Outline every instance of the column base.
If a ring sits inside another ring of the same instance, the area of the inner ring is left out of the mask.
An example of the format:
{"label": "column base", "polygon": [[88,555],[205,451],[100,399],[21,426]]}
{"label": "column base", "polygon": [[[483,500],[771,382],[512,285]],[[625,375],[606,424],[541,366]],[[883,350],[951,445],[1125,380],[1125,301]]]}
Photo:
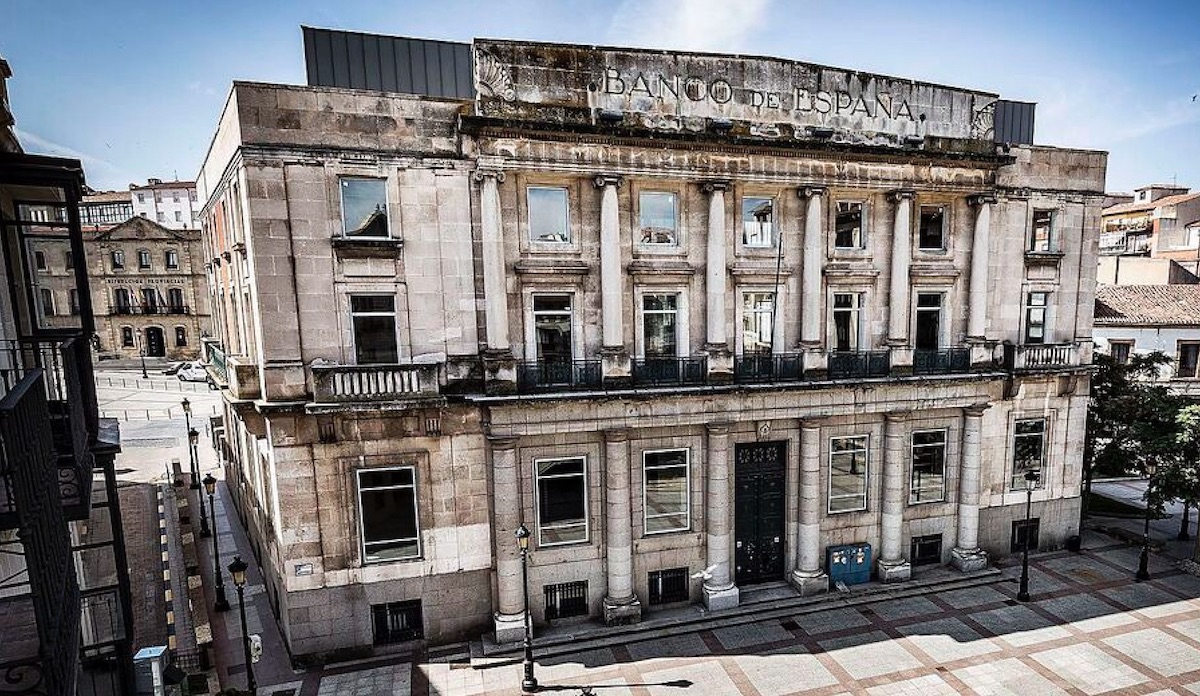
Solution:
{"label": "column base", "polygon": [[788,578],[791,585],[804,597],[811,596],[828,592],[829,586],[829,580],[826,573],[819,569],[815,571],[806,571],[794,570]]}
{"label": "column base", "polygon": [[707,356],[707,376],[712,383],[724,383],[733,381],[734,362],[732,353],[726,343],[706,343],[703,348]]}
{"label": "column base", "polygon": [[602,378],[605,386],[609,388],[622,388],[631,386],[632,382],[631,374],[632,368],[631,359],[625,347],[621,346],[605,346],[600,350]]}
{"label": "column base", "polygon": [[495,628],[495,639],[498,644],[516,643],[524,641],[525,619],[525,613],[506,615],[497,612],[494,616]]}
{"label": "column base", "polygon": [[810,343],[803,342],[799,345],[802,351],[803,368],[806,379],[824,379],[828,373],[828,355],[825,351],[821,350],[820,342]]}
{"label": "column base", "polygon": [[988,557],[986,552],[981,549],[967,549],[955,548],[952,550],[951,565],[964,573],[969,572],[973,572],[985,569],[988,565]]}
{"label": "column base", "polygon": [[911,579],[911,564],[906,560],[902,558],[890,561],[879,559],[877,569],[878,579],[882,582],[886,583],[907,581]]}
{"label": "column base", "polygon": [[511,350],[504,349],[500,350],[488,349],[483,352],[485,392],[490,395],[514,394],[517,390],[515,361]]}
{"label": "column base", "polygon": [[603,600],[604,621],[607,626],[636,624],[641,621],[641,603],[635,594],[629,597],[621,599],[606,597]]}
{"label": "column base", "polygon": [[705,585],[703,589],[705,607],[710,611],[715,611],[736,608],[740,602],[740,593],[739,588],[732,584],[727,587],[721,588],[716,588]]}

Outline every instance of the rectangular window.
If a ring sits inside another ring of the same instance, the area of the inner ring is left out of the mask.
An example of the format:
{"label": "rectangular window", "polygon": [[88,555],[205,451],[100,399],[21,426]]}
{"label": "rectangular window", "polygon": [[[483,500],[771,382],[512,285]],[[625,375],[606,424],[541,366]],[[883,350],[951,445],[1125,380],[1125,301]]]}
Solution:
{"label": "rectangular window", "polygon": [[1200,366],[1200,342],[1193,342],[1177,341],[1178,353],[1176,376],[1182,378],[1193,378],[1200,377],[1198,373],[1198,366]]}
{"label": "rectangular window", "polygon": [[690,528],[689,450],[685,449],[648,451],[643,454],[644,472],[644,502],[645,530],[647,534],[665,532],[684,531]]}
{"label": "rectangular window", "polygon": [[772,350],[774,315],[774,293],[764,292],[749,292],[743,294],[742,323],[743,344],[742,349],[744,354],[770,354]]}
{"label": "rectangular window", "polygon": [[918,293],[916,303],[916,324],[915,349],[935,351],[940,349],[941,341],[941,325],[942,295],[938,293]]}
{"label": "rectangular window", "polygon": [[1031,292],[1027,294],[1025,313],[1025,326],[1024,343],[1029,344],[1042,344],[1046,342],[1047,309],[1049,292]]}
{"label": "rectangular window", "polygon": [[114,290],[114,304],[115,313],[120,314],[130,314],[132,311],[132,302],[130,293],[128,289],[119,288]]}
{"label": "rectangular window", "polygon": [[1057,242],[1054,231],[1054,212],[1050,210],[1035,210],[1033,216],[1029,250],[1035,252],[1057,252]]}
{"label": "rectangular window", "polygon": [[180,325],[179,327],[175,327],[175,343],[176,347],[187,347],[187,342],[186,329]]}
{"label": "rectangular window", "polygon": [[588,541],[588,513],[585,457],[571,458],[535,460],[536,483],[538,507],[539,545],[544,546]]}
{"label": "rectangular window", "polygon": [[42,316],[49,317],[56,315],[54,303],[53,292],[47,288],[40,288],[40,295],[42,311]]}
{"label": "rectangular window", "polygon": [[[1010,486],[1012,490],[1025,490],[1025,472],[1029,470],[1041,471],[1044,463],[1046,424],[1046,418],[1018,419],[1014,424],[1013,463],[1013,471]],[[1043,477],[1038,484],[1039,488],[1044,486],[1045,482]]]}
{"label": "rectangular window", "polygon": [[47,270],[47,265],[45,253],[42,251],[34,251],[35,262],[35,266],[37,270],[43,271]]}
{"label": "rectangular window", "polygon": [[151,268],[151,253],[147,250],[140,250],[137,252],[138,260],[138,267],[142,270],[146,270]]}
{"label": "rectangular window", "polygon": [[420,557],[419,527],[414,467],[400,467],[386,469],[366,469],[357,471],[361,517],[364,562],[370,563]]}
{"label": "rectangular window", "polygon": [[743,245],[749,247],[772,247],[774,243],[773,238],[773,199],[760,197],[744,197],[742,212],[743,236]]}
{"label": "rectangular window", "polygon": [[340,183],[342,210],[343,230],[345,237],[360,237],[387,238],[389,234],[386,181],[382,179],[358,178],[341,178]]}
{"label": "rectangular window", "polygon": [[146,201],[145,198],[145,194],[139,192],[137,195],[138,202],[143,205]]}
{"label": "rectangular window", "polygon": [[545,620],[550,621],[557,619],[588,615],[587,596],[588,581],[577,581],[544,586],[543,590],[544,594]]}
{"label": "rectangular window", "polygon": [[687,568],[675,568],[649,572],[648,579],[649,601],[650,606],[687,601],[689,597],[689,574]]}
{"label": "rectangular window", "polygon": [[835,218],[835,248],[848,249],[858,249],[863,247],[863,236],[862,232],[863,218],[863,202],[854,202],[838,201]]}
{"label": "rectangular window", "polygon": [[861,304],[861,294],[839,293],[834,295],[833,309],[832,313],[834,325],[834,351],[841,352],[854,352],[860,350]]}
{"label": "rectangular window", "polygon": [[66,270],[74,270],[74,257],[71,251],[65,251],[64,254],[64,264]]}
{"label": "rectangular window", "polygon": [[867,510],[868,450],[868,435],[832,438],[830,444],[829,509],[829,513]]}
{"label": "rectangular window", "polygon": [[166,268],[174,270],[179,268],[178,252],[175,250],[167,250],[165,253],[165,262]]}
{"label": "rectangular window", "polygon": [[678,296],[674,294],[648,294],[643,296],[643,333],[645,357],[666,357],[675,358],[679,355],[677,314],[678,308]]}
{"label": "rectangular window", "polygon": [[918,247],[922,250],[943,250],[945,246],[945,232],[944,228],[945,216],[945,210],[943,206],[930,206],[922,205],[920,209],[920,217],[918,235]]}
{"label": "rectangular window", "polygon": [[68,291],[69,308],[71,315],[76,316],[80,314],[79,297],[77,289],[71,287]]}
{"label": "rectangular window", "polygon": [[642,244],[673,246],[678,244],[677,225],[677,194],[664,192],[641,192],[639,196],[639,212],[640,240]]}
{"label": "rectangular window", "polygon": [[183,312],[185,305],[183,291],[181,288],[168,288],[168,304],[174,314]]}
{"label": "rectangular window", "polygon": [[111,251],[111,266],[114,271],[124,269],[124,256],[123,251],[117,250]]}
{"label": "rectangular window", "polygon": [[152,288],[145,288],[141,290],[141,298],[143,311],[147,314],[156,314],[158,309],[159,304],[157,291]]}
{"label": "rectangular window", "polygon": [[533,295],[533,313],[536,347],[536,358],[539,363],[571,364],[573,356],[571,324],[572,318],[571,295]]}
{"label": "rectangular window", "polygon": [[385,364],[396,363],[398,359],[394,297],[389,295],[351,295],[350,299],[352,328],[357,364]]}
{"label": "rectangular window", "polygon": [[423,616],[421,599],[404,601],[371,606],[374,645],[382,645],[419,639],[423,638]]}
{"label": "rectangular window", "polygon": [[177,210],[174,214],[176,223],[177,222],[181,222],[182,220],[182,212]]}
{"label": "rectangular window", "polygon": [[919,431],[913,432],[912,437],[910,492],[910,503],[915,504],[945,500],[945,466],[947,431],[942,430]]}
{"label": "rectangular window", "polygon": [[1133,341],[1117,341],[1109,340],[1109,347],[1110,355],[1114,362],[1123,365],[1128,363],[1134,343]]}
{"label": "rectangular window", "polygon": [[122,346],[131,348],[135,346],[134,330],[130,327],[121,327]]}
{"label": "rectangular window", "polygon": [[571,243],[568,194],[567,188],[532,186],[527,188],[527,200],[530,241],[542,243]]}
{"label": "rectangular window", "polygon": [[912,537],[910,548],[910,561],[912,566],[931,565],[940,564],[942,553],[942,534],[918,536]]}
{"label": "rectangular window", "polygon": [[162,223],[166,223],[166,217],[164,212],[156,212],[156,218],[157,222]]}
{"label": "rectangular window", "polygon": [[1029,543],[1029,550],[1035,551],[1039,548],[1040,526],[1040,518],[1032,518],[1027,521],[1023,519],[1012,522],[1012,529],[1010,543],[1010,552],[1015,553],[1023,552],[1026,544]]}

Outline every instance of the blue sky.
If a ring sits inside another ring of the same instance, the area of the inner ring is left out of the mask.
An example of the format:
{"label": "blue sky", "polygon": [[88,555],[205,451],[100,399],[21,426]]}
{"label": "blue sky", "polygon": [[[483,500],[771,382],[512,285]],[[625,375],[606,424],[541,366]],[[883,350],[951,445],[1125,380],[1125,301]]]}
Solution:
{"label": "blue sky", "polygon": [[167,2],[71,0],[3,0],[0,4],[0,51],[15,72],[9,88],[18,131],[27,150],[82,157],[90,185],[102,189],[122,188],[148,177],[193,178],[203,158],[232,79],[303,83],[304,73],[300,24],[463,41],[476,36],[749,53],[785,57],[997,92],[1006,98],[1038,102],[1037,143],[1109,150],[1108,190],[1129,190],[1144,183],[1173,181],[1200,189],[1200,97],[1200,13],[1198,1],[1016,0],[986,4],[964,0],[917,3],[760,0],[568,0],[440,1],[284,0],[176,0]]}

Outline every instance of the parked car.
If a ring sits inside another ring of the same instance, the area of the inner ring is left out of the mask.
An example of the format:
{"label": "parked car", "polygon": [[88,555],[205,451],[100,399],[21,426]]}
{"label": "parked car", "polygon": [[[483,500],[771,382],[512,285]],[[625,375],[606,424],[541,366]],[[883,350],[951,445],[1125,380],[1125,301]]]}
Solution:
{"label": "parked car", "polygon": [[183,362],[173,362],[169,366],[162,370],[162,375],[172,376],[177,374],[182,367],[189,363]]}
{"label": "parked car", "polygon": [[177,378],[182,381],[195,382],[208,382],[208,374],[202,362],[198,361],[184,362],[176,373]]}

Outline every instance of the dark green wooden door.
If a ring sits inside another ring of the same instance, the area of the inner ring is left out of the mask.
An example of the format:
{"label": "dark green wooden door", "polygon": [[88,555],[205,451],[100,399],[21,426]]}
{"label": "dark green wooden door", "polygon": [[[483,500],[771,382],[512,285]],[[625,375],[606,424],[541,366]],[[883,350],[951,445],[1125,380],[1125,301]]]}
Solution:
{"label": "dark green wooden door", "polygon": [[779,442],[735,444],[735,582],[740,585],[782,579],[784,571],[785,505],[785,472],[786,442]]}

